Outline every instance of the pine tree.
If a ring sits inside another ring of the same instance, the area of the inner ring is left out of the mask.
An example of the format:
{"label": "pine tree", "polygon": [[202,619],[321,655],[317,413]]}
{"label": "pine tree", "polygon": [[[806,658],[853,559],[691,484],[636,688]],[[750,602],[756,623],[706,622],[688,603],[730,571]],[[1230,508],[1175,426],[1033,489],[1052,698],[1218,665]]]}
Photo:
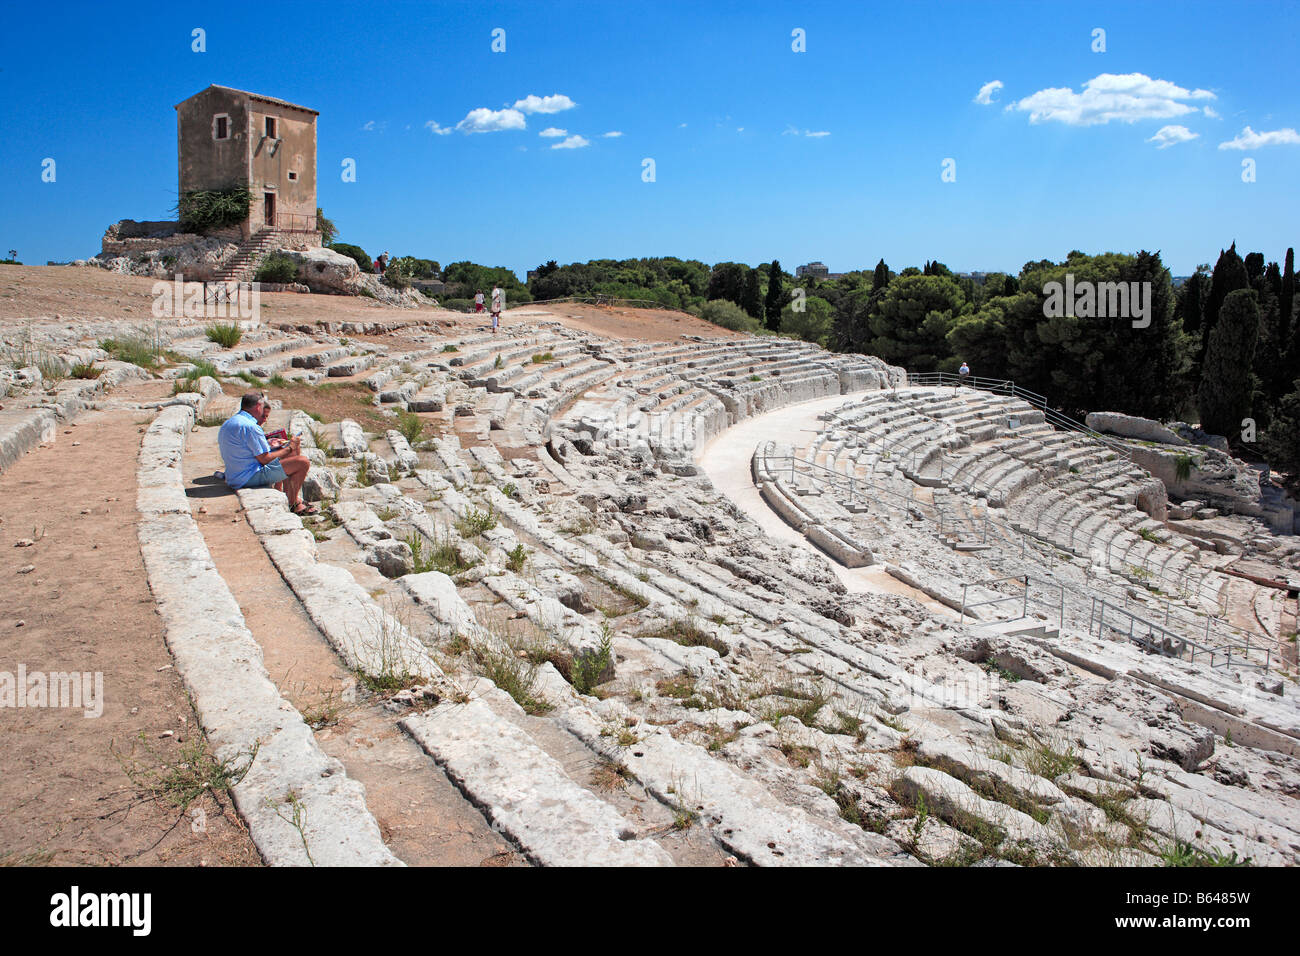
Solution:
{"label": "pine tree", "polygon": [[1210,332],[1198,394],[1198,404],[1202,428],[1214,434],[1233,436],[1239,432],[1242,420],[1249,416],[1251,408],[1251,372],[1260,325],[1259,312],[1253,290],[1239,289],[1230,293],[1223,302],[1218,321]]}
{"label": "pine tree", "polygon": [[765,317],[760,287],[760,280],[758,270],[750,268],[747,275],[740,305],[751,317],[761,320]]}
{"label": "pine tree", "polygon": [[780,323],[780,313],[785,304],[785,296],[783,288],[782,271],[778,260],[774,259],[769,269],[767,294],[765,301],[766,325],[770,331],[779,331]]}

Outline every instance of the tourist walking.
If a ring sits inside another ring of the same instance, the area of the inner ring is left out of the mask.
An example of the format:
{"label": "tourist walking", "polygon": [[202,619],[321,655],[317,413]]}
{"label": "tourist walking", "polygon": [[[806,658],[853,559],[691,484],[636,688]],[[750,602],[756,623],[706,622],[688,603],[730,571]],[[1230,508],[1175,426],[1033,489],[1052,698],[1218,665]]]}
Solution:
{"label": "tourist walking", "polygon": [[504,301],[504,291],[499,287],[494,287],[491,294],[491,306],[492,330],[495,335],[499,326],[500,316],[503,309]]}
{"label": "tourist walking", "polygon": [[474,312],[477,314],[484,312],[484,295],[481,289],[476,290],[474,301],[475,305]]}
{"label": "tourist walking", "polygon": [[958,371],[959,379],[960,384],[964,386],[969,378],[970,374],[970,369],[967,363],[963,361]]}

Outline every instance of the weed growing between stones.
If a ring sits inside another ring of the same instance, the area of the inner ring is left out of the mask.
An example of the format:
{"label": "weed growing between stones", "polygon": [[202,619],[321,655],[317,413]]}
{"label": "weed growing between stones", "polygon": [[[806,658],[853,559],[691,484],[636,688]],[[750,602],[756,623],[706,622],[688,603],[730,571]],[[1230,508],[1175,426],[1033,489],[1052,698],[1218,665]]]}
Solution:
{"label": "weed growing between stones", "polygon": [[70,377],[77,379],[96,379],[101,375],[103,370],[95,366],[93,362],[91,363],[75,363],[70,370]]}
{"label": "weed growing between stones", "polygon": [[[160,799],[185,812],[193,801],[207,791],[215,797],[222,793],[228,793],[248,772],[258,752],[258,745],[254,745],[251,751],[242,751],[224,760],[219,760],[212,754],[203,735],[196,731],[179,749],[174,757],[168,758],[152,748],[145,733],[141,731],[128,754],[120,752],[110,742],[110,750],[134,786],[154,799]],[[137,747],[145,753],[143,758],[136,758]]]}
{"label": "weed growing between stones", "polygon": [[[713,635],[703,629],[693,617],[689,618],[674,619],[656,630],[644,633],[639,636],[670,640],[683,646],[691,647],[700,646],[708,647],[718,652],[720,656],[725,657],[729,654],[729,647]],[[629,594],[629,598],[635,597]]]}
{"label": "weed growing between stones", "polygon": [[475,538],[496,527],[498,522],[494,509],[490,505],[487,510],[472,509],[466,514],[458,519],[455,527],[462,538],[469,539]]}
{"label": "weed growing between stones", "polygon": [[497,649],[484,644],[475,644],[470,647],[478,673],[490,680],[499,688],[511,696],[525,712],[533,716],[541,716],[553,709],[549,703],[535,696],[533,692],[537,677],[538,665],[510,647]]}
{"label": "weed growing between stones", "polygon": [[422,438],[425,422],[415,413],[400,408],[397,412],[397,430],[411,446],[415,444]]}
{"label": "weed growing between stones", "polygon": [[226,349],[234,348],[240,341],[242,337],[242,332],[237,323],[232,322],[228,323],[212,323],[205,328],[205,334],[208,340],[217,344]]}
{"label": "weed growing between stones", "polygon": [[327,458],[334,457],[335,447],[332,441],[322,431],[315,429],[310,430],[315,445]]}
{"label": "weed growing between stones", "polygon": [[1165,847],[1161,854],[1161,859],[1165,867],[1247,867],[1252,866],[1251,858],[1238,858],[1236,851],[1226,854],[1216,848],[1208,851],[1186,841],[1176,840]]}
{"label": "weed growing between stones", "polygon": [[612,633],[607,622],[603,622],[601,643],[598,651],[575,655],[572,667],[571,684],[579,694],[591,694],[609,668],[612,661]]}
{"label": "weed growing between stones", "polygon": [[364,686],[373,693],[386,694],[407,688],[419,682],[419,676],[412,673],[408,647],[410,615],[408,609],[392,598],[386,598],[384,605],[367,607],[366,611],[367,625],[364,633],[358,636],[357,644],[364,653],[366,668],[355,672]]}
{"label": "weed growing between stones", "polygon": [[157,367],[163,350],[160,340],[157,335],[139,331],[128,335],[102,340],[98,343],[100,348],[107,352],[116,360],[136,365],[147,370],[152,370]]}
{"label": "weed growing between stones", "polygon": [[528,559],[529,553],[522,543],[518,543],[515,547],[506,553],[507,559],[507,566],[512,572],[517,574],[522,572]]}
{"label": "weed growing between stones", "polygon": [[[315,865],[308,846],[305,834],[306,809],[296,792],[290,791],[283,804],[277,805],[268,799],[265,804],[274,811],[279,818],[287,823],[297,831],[310,864],[314,867]],[[289,810],[286,816],[285,807]]]}

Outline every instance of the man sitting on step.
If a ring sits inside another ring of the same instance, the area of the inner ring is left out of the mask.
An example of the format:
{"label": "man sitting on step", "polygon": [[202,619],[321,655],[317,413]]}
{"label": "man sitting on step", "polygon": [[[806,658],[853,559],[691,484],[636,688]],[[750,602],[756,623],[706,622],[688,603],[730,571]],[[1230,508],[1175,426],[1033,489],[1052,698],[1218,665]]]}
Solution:
{"label": "man sitting on step", "polygon": [[259,423],[265,420],[269,407],[264,395],[251,391],[242,397],[240,410],[222,425],[218,434],[218,444],[225,466],[226,484],[233,489],[249,487],[274,487],[286,494],[290,508],[295,514],[304,515],[317,514],[316,508],[300,500],[299,493],[310,467],[310,461],[300,452],[300,440],[296,435],[282,446],[273,451]]}

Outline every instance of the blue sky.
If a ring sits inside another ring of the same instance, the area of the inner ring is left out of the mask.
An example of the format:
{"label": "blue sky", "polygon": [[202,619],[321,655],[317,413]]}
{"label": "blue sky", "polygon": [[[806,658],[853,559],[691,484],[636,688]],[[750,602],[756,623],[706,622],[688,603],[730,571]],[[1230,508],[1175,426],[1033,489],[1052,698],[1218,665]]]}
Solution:
{"label": "blue sky", "polygon": [[[13,247],[28,264],[92,255],[106,226],[121,218],[167,219],[177,191],[175,104],[213,82],[284,98],[318,110],[319,203],[348,240],[368,250],[527,269],[542,262],[657,255],[756,263],[778,257],[786,268],[819,258],[834,271],[871,267],[882,255],[894,270],[937,258],[956,270],[1017,270],[1026,260],[1085,252],[1160,250],[1174,274],[1185,274],[1232,241],[1279,261],[1288,245],[1300,244],[1300,66],[1300,7],[1295,3],[865,3],[289,3],[10,5],[0,41],[0,254]],[[206,30],[206,53],[191,51],[193,28]],[[357,182],[340,180],[343,159],[356,160]],[[42,160],[56,160],[56,182],[41,182]],[[1105,29],[1106,52],[1092,52],[1095,28]],[[642,181],[643,159],[655,160],[655,182]],[[496,28],[505,30],[505,53],[490,49]],[[955,183],[940,180],[947,158],[955,159]],[[792,51],[794,29],[805,32],[806,52]],[[1241,181],[1245,159],[1255,162],[1255,182]],[[498,130],[468,133],[473,117]],[[980,89],[1001,82],[980,104]]]}

